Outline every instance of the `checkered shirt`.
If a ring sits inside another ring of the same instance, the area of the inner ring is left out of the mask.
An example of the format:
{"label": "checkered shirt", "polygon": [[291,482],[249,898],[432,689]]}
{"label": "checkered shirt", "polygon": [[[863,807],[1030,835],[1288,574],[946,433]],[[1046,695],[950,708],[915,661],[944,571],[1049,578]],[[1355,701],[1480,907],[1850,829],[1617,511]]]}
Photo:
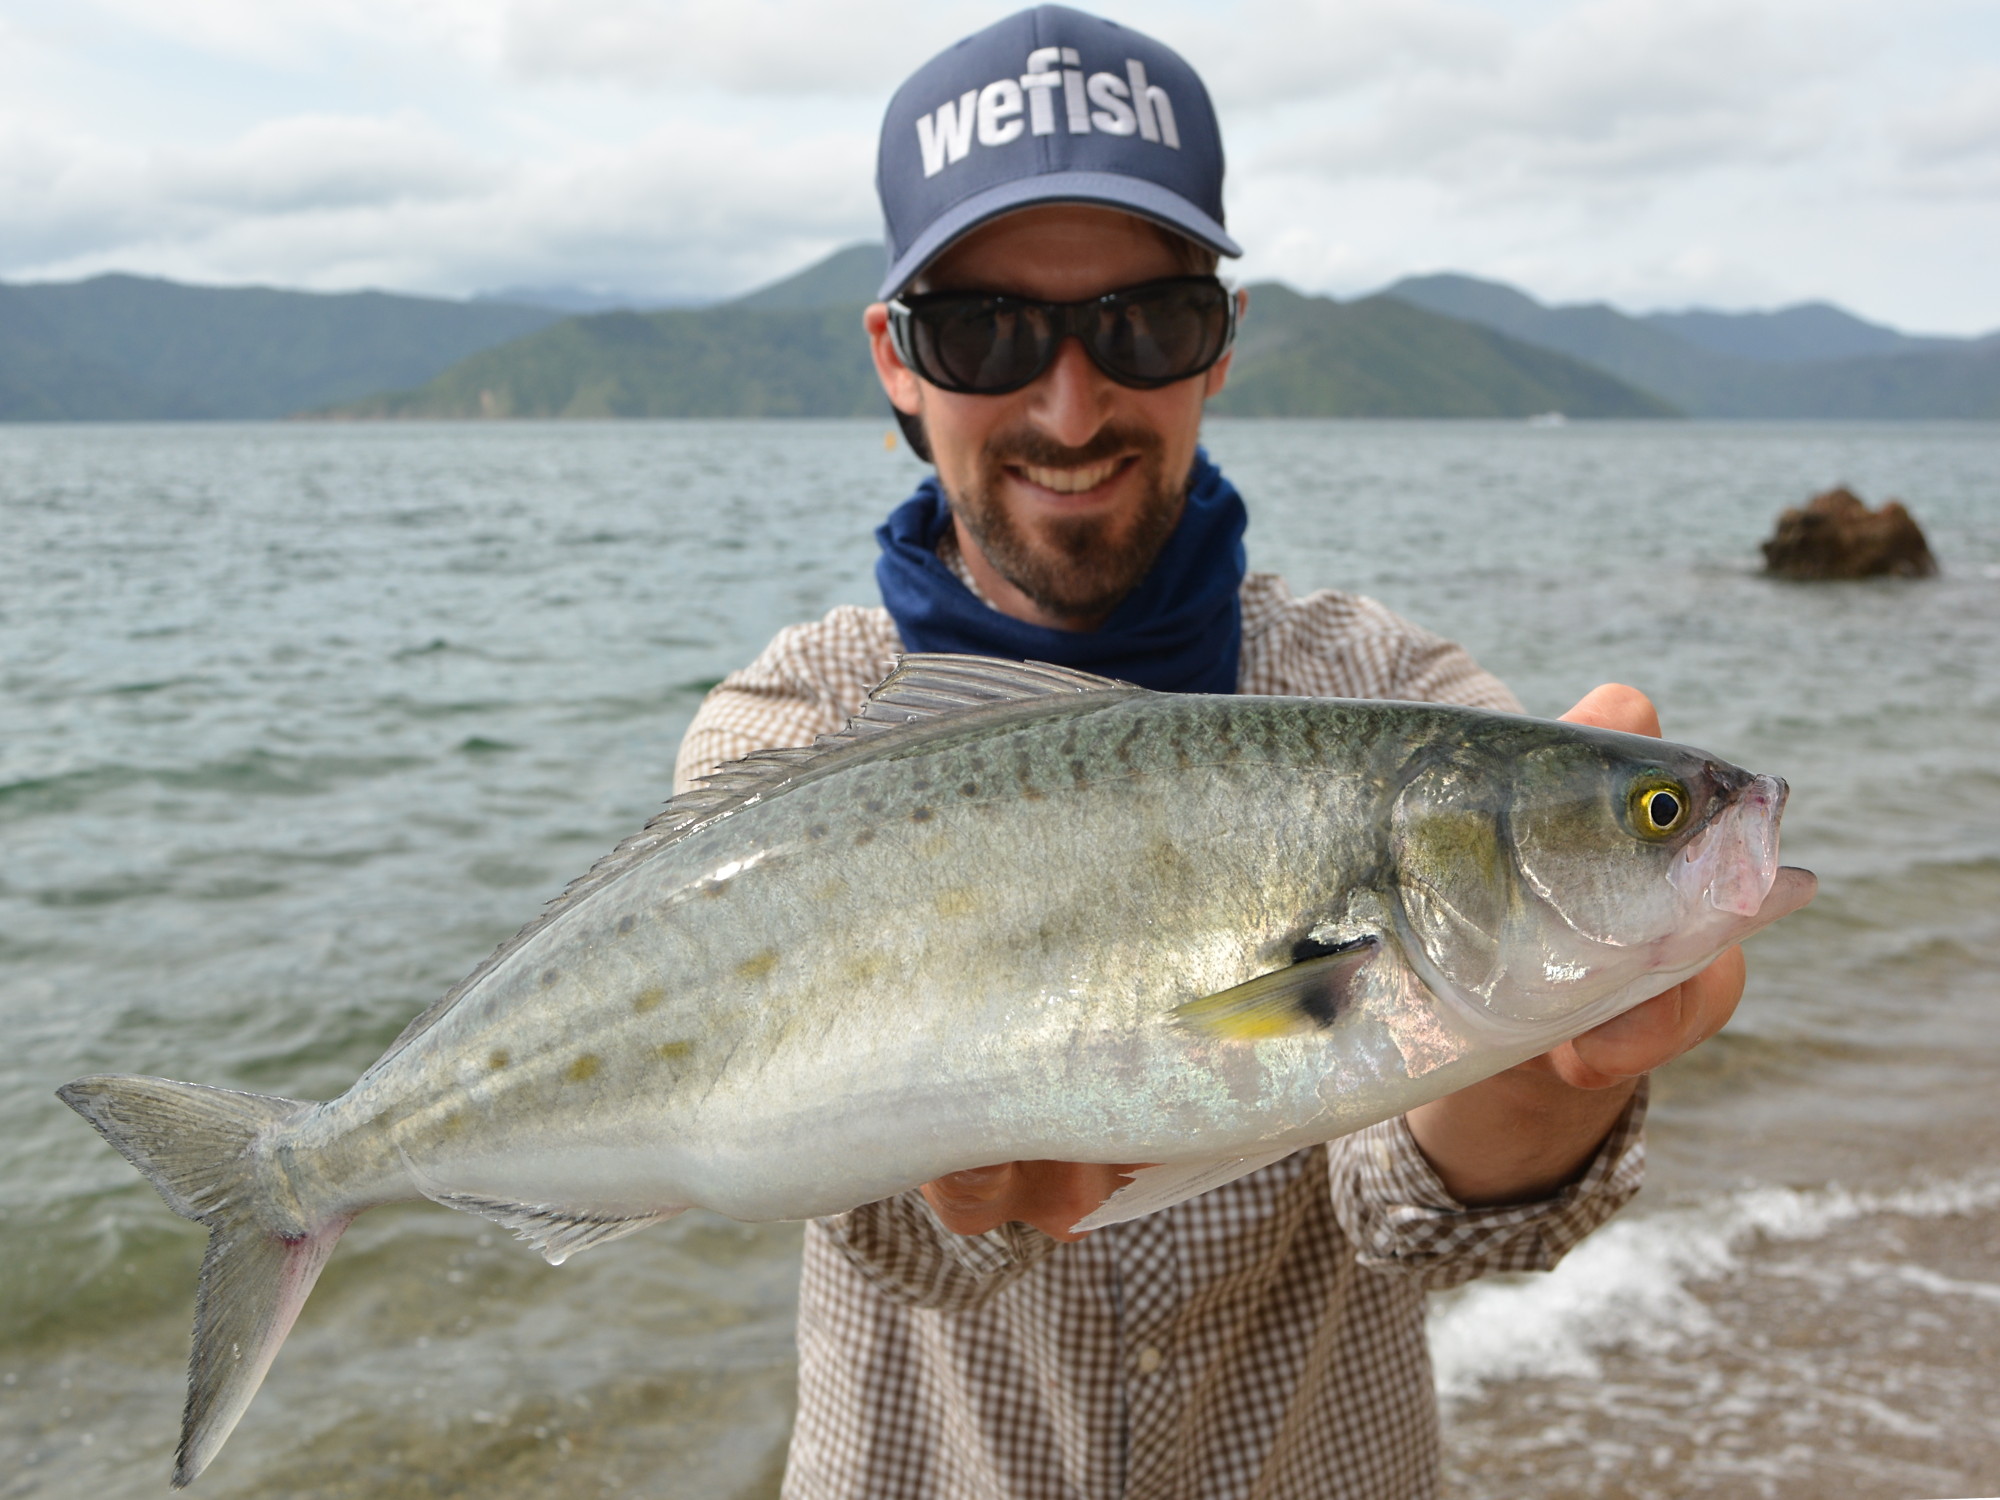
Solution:
{"label": "checkered shirt", "polygon": [[[1492,1272],[1547,1269],[1636,1192],[1643,1173],[1643,1087],[1579,1180],[1548,1200],[1471,1209],[1448,1194],[1400,1118],[1304,1151],[1175,1207],[1063,1245],[1020,1223],[970,1237],[948,1233],[916,1191],[809,1224],[806,1232],[799,1318],[799,1408],[782,1495],[790,1500],[1418,1500],[1438,1490],[1437,1412],[1424,1329],[1425,1293]],[[1243,581],[1240,692],[1446,701],[1516,711],[1513,695],[1460,649],[1361,596],[1325,591],[1297,599],[1277,575],[1252,573]],[[680,787],[756,748],[802,744],[842,726],[902,646],[886,610],[842,605],[817,622],[783,629],[757,659],[711,692],[685,738],[676,767]]]}

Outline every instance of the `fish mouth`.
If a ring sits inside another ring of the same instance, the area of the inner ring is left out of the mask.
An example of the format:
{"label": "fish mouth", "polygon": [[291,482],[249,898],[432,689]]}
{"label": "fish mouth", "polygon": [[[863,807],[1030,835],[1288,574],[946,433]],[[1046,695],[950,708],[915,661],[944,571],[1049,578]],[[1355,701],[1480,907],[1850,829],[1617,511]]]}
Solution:
{"label": "fish mouth", "polygon": [[1678,893],[1692,904],[1702,902],[1718,912],[1735,917],[1758,917],[1778,875],[1779,822],[1790,790],[1782,778],[1757,774],[1728,804],[1690,839],[1676,858],[1667,878]]}

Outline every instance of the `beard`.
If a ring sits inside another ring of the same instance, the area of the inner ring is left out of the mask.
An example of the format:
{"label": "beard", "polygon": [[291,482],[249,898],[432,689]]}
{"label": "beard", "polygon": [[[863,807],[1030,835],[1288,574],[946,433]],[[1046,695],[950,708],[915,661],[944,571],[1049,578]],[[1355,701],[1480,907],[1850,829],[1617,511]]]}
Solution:
{"label": "beard", "polygon": [[[1092,629],[1115,609],[1149,572],[1179,522],[1185,503],[1187,475],[1165,476],[1163,444],[1157,434],[1139,426],[1107,426],[1083,446],[1067,448],[1030,429],[999,433],[983,446],[972,482],[947,490],[953,516],[967,529],[995,570],[1042,610],[1071,629]],[[1074,517],[1048,516],[1025,522],[1007,508],[1001,491],[1008,465],[1066,468],[1085,466],[1124,454],[1133,454],[1140,482],[1140,503],[1129,511]]]}

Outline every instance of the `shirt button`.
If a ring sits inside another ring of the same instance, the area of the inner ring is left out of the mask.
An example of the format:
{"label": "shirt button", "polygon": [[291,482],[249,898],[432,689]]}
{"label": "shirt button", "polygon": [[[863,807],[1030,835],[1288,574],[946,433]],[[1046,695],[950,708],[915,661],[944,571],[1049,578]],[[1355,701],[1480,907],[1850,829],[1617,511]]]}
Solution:
{"label": "shirt button", "polygon": [[1164,1355],[1159,1348],[1148,1345],[1139,1350],[1136,1360],[1136,1367],[1139,1374],[1150,1375],[1156,1372],[1164,1362]]}

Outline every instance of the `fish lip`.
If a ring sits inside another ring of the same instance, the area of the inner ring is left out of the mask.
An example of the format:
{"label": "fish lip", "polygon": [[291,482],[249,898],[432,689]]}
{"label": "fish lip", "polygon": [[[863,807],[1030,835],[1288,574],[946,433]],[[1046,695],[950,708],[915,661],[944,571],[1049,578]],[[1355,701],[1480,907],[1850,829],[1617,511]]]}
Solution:
{"label": "fish lip", "polygon": [[1772,889],[1778,871],[1779,826],[1790,788],[1781,778],[1760,774],[1751,776],[1677,851],[1667,877],[1676,892],[1692,904],[1701,904],[1732,917],[1754,917]]}

